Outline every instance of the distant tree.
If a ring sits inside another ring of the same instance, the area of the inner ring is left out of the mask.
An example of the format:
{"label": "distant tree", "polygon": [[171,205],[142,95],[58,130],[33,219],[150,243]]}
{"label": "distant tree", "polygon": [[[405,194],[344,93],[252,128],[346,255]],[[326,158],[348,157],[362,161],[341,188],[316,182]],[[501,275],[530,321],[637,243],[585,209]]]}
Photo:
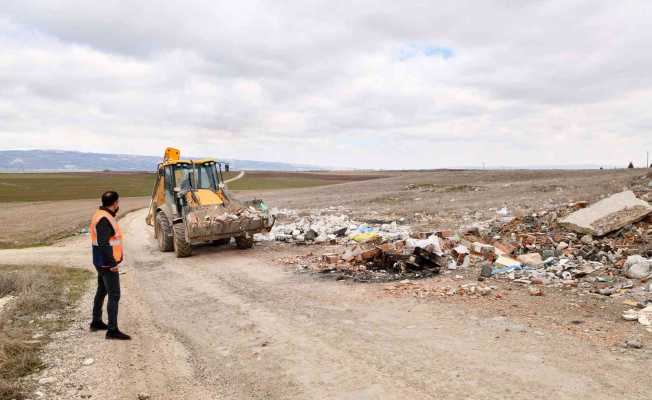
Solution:
{"label": "distant tree", "polygon": [[633,163],[631,161],[628,166],[628,169],[633,169],[634,167]]}

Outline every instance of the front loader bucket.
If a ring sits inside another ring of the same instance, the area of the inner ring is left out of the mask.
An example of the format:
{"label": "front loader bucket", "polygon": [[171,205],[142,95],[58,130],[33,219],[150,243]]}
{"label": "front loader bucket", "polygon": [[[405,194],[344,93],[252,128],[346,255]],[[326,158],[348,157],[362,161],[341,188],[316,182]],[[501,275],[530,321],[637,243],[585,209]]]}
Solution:
{"label": "front loader bucket", "polygon": [[188,241],[194,243],[220,239],[228,237],[235,237],[242,236],[246,234],[252,235],[259,232],[270,230],[273,223],[266,212],[261,212],[253,207],[246,207],[235,210],[229,210],[228,208],[218,205],[202,206],[194,208],[187,213],[186,220],[186,232]]}

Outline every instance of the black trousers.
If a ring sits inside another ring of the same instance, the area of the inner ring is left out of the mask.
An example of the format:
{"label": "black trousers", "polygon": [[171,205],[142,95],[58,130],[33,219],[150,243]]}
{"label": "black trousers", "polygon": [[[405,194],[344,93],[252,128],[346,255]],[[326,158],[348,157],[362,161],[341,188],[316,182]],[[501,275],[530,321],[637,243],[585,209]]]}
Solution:
{"label": "black trousers", "polygon": [[108,329],[113,330],[118,329],[117,319],[118,315],[118,305],[120,297],[120,291],[119,272],[112,272],[107,268],[96,268],[98,275],[98,286],[94,300],[93,313],[93,321],[102,321],[102,310],[105,297],[108,295],[107,309],[108,317]]}

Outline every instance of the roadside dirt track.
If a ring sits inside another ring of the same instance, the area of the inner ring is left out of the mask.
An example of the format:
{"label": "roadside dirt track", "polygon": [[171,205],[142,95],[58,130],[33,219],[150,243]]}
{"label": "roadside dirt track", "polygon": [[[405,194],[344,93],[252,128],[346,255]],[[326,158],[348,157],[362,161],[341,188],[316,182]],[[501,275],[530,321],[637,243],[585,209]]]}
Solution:
{"label": "roadside dirt track", "polygon": [[[106,342],[101,334],[87,333],[83,314],[75,328],[53,343],[52,375],[60,376],[59,383],[47,389],[47,398],[73,398],[136,399],[139,393],[149,393],[153,399],[433,399],[437,398],[458,399],[579,399],[649,399],[650,363],[631,353],[616,353],[552,331],[531,331],[503,316],[482,317],[470,306],[420,302],[410,298],[389,299],[373,296],[374,286],[318,280],[272,264],[264,246],[249,251],[209,247],[199,248],[191,259],[176,259],[172,253],[158,253],[151,229],[144,224],[145,211],[137,211],[122,220],[127,238],[126,274],[122,276],[121,327],[135,337],[131,343]],[[78,257],[69,259],[76,264],[89,247],[84,237],[61,244]],[[4,250],[0,259],[13,259],[29,250]],[[92,366],[80,366],[84,356],[96,359]],[[22,255],[21,262],[34,263],[44,255],[31,259]],[[89,313],[90,293],[81,311]]]}

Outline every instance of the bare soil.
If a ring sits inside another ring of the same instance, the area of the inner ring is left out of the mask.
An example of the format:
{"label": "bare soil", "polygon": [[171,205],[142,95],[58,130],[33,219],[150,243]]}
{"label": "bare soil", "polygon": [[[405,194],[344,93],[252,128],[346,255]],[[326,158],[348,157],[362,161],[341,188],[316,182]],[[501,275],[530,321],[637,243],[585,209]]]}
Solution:
{"label": "bare soil", "polygon": [[[20,202],[0,203],[0,248],[15,248],[49,244],[55,241],[77,233],[82,229],[87,227],[91,215],[98,206],[98,199],[83,199],[81,200],[47,201],[39,202]],[[149,198],[121,198],[121,205],[120,216],[125,215],[131,211],[145,207],[149,204]]]}
{"label": "bare soil", "polygon": [[[474,281],[476,276],[453,273],[411,283],[360,284],[324,279],[279,262],[289,255],[321,251],[315,248],[266,243],[249,250],[208,246],[198,247],[192,258],[180,259],[157,250],[152,230],[144,224],[145,210],[127,215],[121,222],[127,237],[126,274],[122,275],[121,328],[135,337],[128,343],[105,341],[101,333],[87,333],[91,293],[87,294],[75,326],[50,344],[47,375],[56,377],[56,382],[38,389],[51,399],[89,398],[134,399],[145,393],[153,399],[218,398],[323,399],[467,399],[544,399],[611,398],[648,399],[652,366],[651,335],[619,317],[626,307],[619,298],[579,297],[570,290],[547,289],[543,297],[532,297],[514,283],[492,282],[498,288],[491,297],[439,296],[438,288]],[[277,207],[308,211],[333,207],[332,212],[349,212],[360,219],[402,217],[416,225],[453,228],[495,216],[495,208],[531,211],[570,201],[589,200],[620,190],[644,171],[629,171],[449,171],[392,173],[386,178],[316,188],[240,194],[244,197],[257,195]],[[88,238],[81,236],[42,249],[0,250],[0,259],[27,265],[57,259],[66,264],[88,267]],[[643,349],[623,349],[622,341],[633,336],[644,343]],[[89,356],[96,360],[88,367],[81,362]]]}
{"label": "bare soil", "polygon": [[[473,170],[397,172],[385,172],[386,178],[319,187],[308,190],[294,189],[256,193],[273,206],[301,210],[321,210],[336,206],[358,219],[373,218],[383,218],[391,221],[403,216],[411,225],[439,228],[455,228],[494,217],[496,209],[505,206],[516,214],[530,212],[564,203],[582,200],[594,201],[605,195],[623,190],[633,178],[645,175],[647,170],[631,170],[549,171],[483,171]],[[417,188],[411,189],[407,187],[412,184]]]}

